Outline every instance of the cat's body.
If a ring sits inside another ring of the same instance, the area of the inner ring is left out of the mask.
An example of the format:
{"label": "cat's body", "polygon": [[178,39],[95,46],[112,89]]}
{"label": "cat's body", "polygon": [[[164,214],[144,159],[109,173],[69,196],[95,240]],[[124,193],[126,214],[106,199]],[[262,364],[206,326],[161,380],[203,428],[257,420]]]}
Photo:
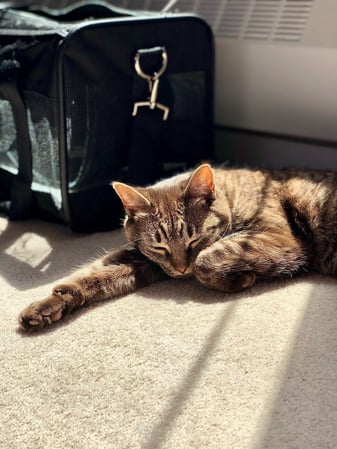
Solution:
{"label": "cat's body", "polygon": [[49,298],[31,304],[20,315],[19,320],[24,329],[38,329],[62,318],[67,313],[88,303],[127,294],[164,277],[183,278],[194,276],[205,286],[228,292],[238,291],[253,285],[255,280],[291,276],[302,271],[315,271],[337,277],[337,173],[320,171],[289,170],[281,171],[211,168],[207,165],[202,165],[192,173],[186,173],[158,183],[148,188],[135,188],[119,183],[114,183],[114,187],[123,202],[126,213],[124,228],[129,245],[113,251],[92,264],[77,271],[63,284],[55,286]]}

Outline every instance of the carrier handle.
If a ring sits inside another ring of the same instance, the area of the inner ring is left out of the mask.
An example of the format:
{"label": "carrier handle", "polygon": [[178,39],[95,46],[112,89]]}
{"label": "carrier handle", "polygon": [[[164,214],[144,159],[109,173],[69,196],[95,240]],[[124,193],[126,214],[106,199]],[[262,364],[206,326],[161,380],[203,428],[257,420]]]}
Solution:
{"label": "carrier handle", "polygon": [[[91,3],[83,0],[66,7],[57,9],[41,5],[28,5],[24,2],[20,3],[6,2],[0,5],[0,9],[14,9],[33,13],[58,22],[74,22],[86,20],[104,19],[127,16],[139,16],[140,12],[139,11],[116,7],[103,0],[99,0]],[[151,15],[151,12],[147,11],[141,11],[142,14],[147,15]]]}
{"label": "carrier handle", "polygon": [[[16,9],[25,11],[35,13],[60,22],[68,22],[79,21],[87,19],[99,19],[128,16],[151,15],[150,11],[131,10],[126,8],[122,8],[116,7],[104,0],[97,0],[93,2],[87,2],[86,0],[82,0],[63,8],[57,9],[48,7],[41,5],[27,5],[26,1],[22,0],[21,4],[16,1],[15,5],[13,1],[3,2],[0,6],[0,10],[6,8]],[[168,0],[166,4],[162,9],[161,12],[166,13],[172,9],[178,0]]]}

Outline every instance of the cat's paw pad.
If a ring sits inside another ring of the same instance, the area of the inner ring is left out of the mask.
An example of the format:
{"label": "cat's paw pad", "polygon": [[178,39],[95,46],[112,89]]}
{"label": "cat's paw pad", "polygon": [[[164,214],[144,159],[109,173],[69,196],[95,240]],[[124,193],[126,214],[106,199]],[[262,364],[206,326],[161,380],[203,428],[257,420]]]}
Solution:
{"label": "cat's paw pad", "polygon": [[26,330],[39,330],[53,323],[62,319],[66,315],[71,312],[74,307],[78,307],[84,303],[84,300],[80,293],[73,288],[65,285],[59,285],[54,288],[51,296],[41,301],[31,303],[27,308],[23,310],[19,316],[19,324]]}
{"label": "cat's paw pad", "polygon": [[241,275],[241,288],[244,289],[251,287],[255,282],[256,278],[256,274],[253,272],[246,272]]}
{"label": "cat's paw pad", "polygon": [[62,318],[63,313],[66,308],[66,303],[62,299],[62,298],[56,295],[52,295],[44,300],[32,303],[25,309],[20,313],[19,320],[20,325],[26,330],[39,330],[45,327],[53,322],[58,321]]}

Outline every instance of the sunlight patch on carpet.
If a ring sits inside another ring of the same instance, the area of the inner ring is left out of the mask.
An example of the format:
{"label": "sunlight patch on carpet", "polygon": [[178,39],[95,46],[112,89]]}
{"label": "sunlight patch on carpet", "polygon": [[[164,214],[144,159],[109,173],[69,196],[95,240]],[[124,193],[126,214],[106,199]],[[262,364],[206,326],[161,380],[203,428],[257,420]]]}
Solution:
{"label": "sunlight patch on carpet", "polygon": [[[5,253],[10,256],[15,258],[15,259],[32,267],[35,268],[39,267],[48,257],[52,251],[51,247],[46,239],[36,234],[32,233],[25,233],[21,236],[12,244],[5,250]],[[40,270],[45,271],[45,265],[44,263]],[[46,260],[46,264],[50,263]]]}
{"label": "sunlight patch on carpet", "polygon": [[[274,342],[278,359],[270,359],[270,374],[268,379],[265,379],[265,397],[257,423],[255,438],[255,444],[252,445],[252,449],[260,449],[260,447],[264,447],[262,443],[265,437],[267,430],[271,424],[271,419],[282,397],[281,393],[284,385],[288,382],[291,375],[289,368],[294,355],[296,355],[296,348],[301,337],[301,331],[304,324],[306,313],[313,295],[314,286],[302,284],[297,285],[298,292],[294,291],[292,297],[297,299],[291,301],[292,305],[289,305],[289,312],[285,310],[288,321],[287,325],[279,329],[277,337]],[[284,308],[287,309],[287,304]]]}

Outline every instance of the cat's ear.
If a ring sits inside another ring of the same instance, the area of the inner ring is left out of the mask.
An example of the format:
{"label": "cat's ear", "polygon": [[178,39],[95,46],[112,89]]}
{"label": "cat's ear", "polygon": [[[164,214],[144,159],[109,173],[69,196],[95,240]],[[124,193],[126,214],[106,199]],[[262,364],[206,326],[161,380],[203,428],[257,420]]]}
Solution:
{"label": "cat's ear", "polygon": [[190,177],[190,178],[184,192],[184,197],[200,198],[207,199],[212,199],[214,196],[214,189],[215,189],[213,172],[209,164],[203,164],[194,171]]}
{"label": "cat's ear", "polygon": [[136,189],[123,183],[117,182],[113,182],[112,186],[118,195],[122,202],[127,215],[132,216],[137,214],[143,213],[147,211],[151,205],[150,201]]}

